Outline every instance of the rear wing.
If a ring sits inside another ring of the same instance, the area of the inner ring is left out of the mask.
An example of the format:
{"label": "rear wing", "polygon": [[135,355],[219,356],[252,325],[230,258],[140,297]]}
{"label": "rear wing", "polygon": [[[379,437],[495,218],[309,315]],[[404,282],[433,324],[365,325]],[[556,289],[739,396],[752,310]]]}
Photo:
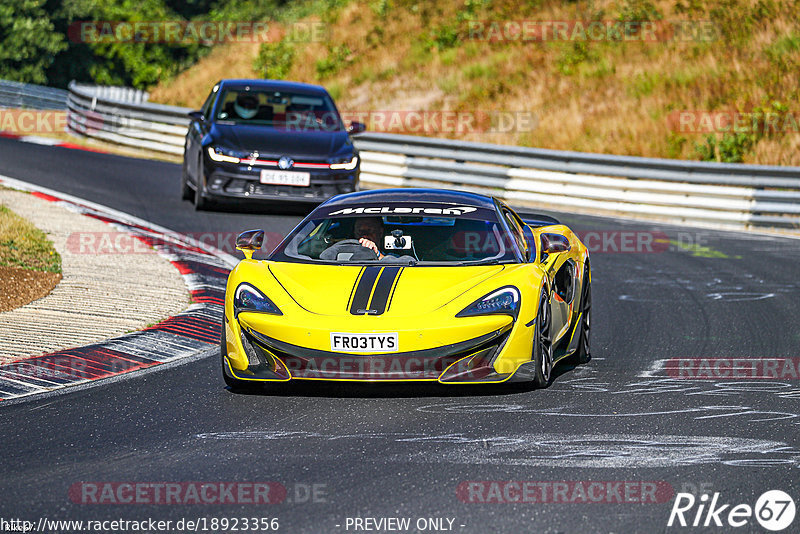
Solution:
{"label": "rear wing", "polygon": [[549,216],[541,214],[531,214],[522,218],[524,223],[532,227],[539,227],[544,226],[557,225],[562,224],[556,218]]}

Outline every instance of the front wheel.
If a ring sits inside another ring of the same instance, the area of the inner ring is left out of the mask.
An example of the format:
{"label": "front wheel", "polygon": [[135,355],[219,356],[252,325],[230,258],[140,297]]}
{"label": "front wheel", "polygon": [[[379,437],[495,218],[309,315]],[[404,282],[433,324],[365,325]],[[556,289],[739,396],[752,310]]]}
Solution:
{"label": "front wheel", "polygon": [[203,183],[204,181],[202,163],[202,158],[198,161],[197,172],[197,176],[195,181],[194,200],[194,206],[196,211],[204,210],[209,207],[209,201],[205,196],[203,190]]}
{"label": "front wheel", "polygon": [[538,388],[545,388],[550,385],[553,366],[553,351],[551,333],[551,320],[550,305],[546,289],[544,287],[541,293],[534,334],[533,351],[532,357],[535,369],[533,383]]}
{"label": "front wheel", "polygon": [[193,192],[188,182],[188,172],[187,167],[185,161],[182,166],[181,183],[181,196],[182,200],[192,200],[193,196]]}
{"label": "front wheel", "polygon": [[199,211],[207,209],[208,205],[208,201],[203,194],[199,179],[196,185],[194,193],[194,204],[195,210]]}

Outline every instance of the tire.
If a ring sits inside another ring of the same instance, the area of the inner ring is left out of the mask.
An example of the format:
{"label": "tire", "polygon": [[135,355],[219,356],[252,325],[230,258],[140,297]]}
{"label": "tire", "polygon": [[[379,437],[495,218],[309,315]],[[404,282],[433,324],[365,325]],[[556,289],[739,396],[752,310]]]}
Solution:
{"label": "tire", "polygon": [[203,181],[204,183],[202,164],[202,158],[200,158],[198,162],[194,193],[194,207],[196,211],[206,210],[209,206],[209,200],[204,196],[203,189]]}
{"label": "tire", "polygon": [[185,162],[182,166],[181,183],[181,199],[185,201],[186,200],[193,200],[193,191],[188,182],[188,173]]}
{"label": "tire", "polygon": [[534,336],[532,360],[534,361],[534,376],[533,383],[536,388],[545,388],[549,386],[552,378],[553,362],[553,349],[550,329],[551,325],[551,311],[549,307],[549,301],[546,289],[544,287],[541,293],[535,328]]}
{"label": "tire", "polygon": [[220,352],[222,368],[222,374],[225,384],[233,391],[250,392],[262,390],[262,384],[259,382],[255,382],[239,380],[228,375],[226,368],[226,339],[224,325],[223,326],[220,341]]}
{"label": "tire", "polygon": [[572,359],[576,364],[583,364],[587,363],[591,360],[590,345],[591,315],[591,293],[590,270],[588,264],[584,270],[584,284],[581,297],[581,319],[578,346]]}

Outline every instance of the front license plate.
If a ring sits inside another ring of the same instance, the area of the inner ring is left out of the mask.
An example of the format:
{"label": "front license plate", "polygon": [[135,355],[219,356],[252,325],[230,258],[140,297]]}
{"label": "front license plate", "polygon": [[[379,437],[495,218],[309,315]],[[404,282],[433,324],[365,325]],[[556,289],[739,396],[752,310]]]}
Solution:
{"label": "front license plate", "polygon": [[345,333],[331,332],[331,350],[338,352],[374,353],[379,352],[398,352],[398,333],[365,334],[363,333]]}
{"label": "front license plate", "polygon": [[302,186],[306,187],[310,185],[310,173],[306,172],[283,171],[267,170],[261,170],[260,175],[260,182],[263,184],[281,185]]}

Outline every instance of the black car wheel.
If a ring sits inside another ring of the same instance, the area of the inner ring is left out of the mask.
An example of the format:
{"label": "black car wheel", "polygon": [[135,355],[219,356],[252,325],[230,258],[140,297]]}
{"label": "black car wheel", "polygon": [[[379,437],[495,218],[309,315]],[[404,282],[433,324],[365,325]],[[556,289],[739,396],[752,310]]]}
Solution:
{"label": "black car wheel", "polygon": [[204,180],[203,176],[202,159],[200,157],[197,167],[197,174],[195,182],[194,199],[194,206],[197,211],[208,209],[209,204],[208,199],[204,196],[203,189],[204,189],[203,184]]}
{"label": "black car wheel", "polygon": [[538,388],[545,388],[550,385],[553,366],[553,350],[551,334],[551,317],[549,301],[546,289],[544,287],[540,297],[539,310],[537,314],[534,336],[533,349],[533,358],[535,370],[533,384]]}
{"label": "black car wheel", "polygon": [[182,200],[193,200],[193,192],[188,182],[188,173],[187,168],[185,160],[182,166],[181,183],[181,196]]}

